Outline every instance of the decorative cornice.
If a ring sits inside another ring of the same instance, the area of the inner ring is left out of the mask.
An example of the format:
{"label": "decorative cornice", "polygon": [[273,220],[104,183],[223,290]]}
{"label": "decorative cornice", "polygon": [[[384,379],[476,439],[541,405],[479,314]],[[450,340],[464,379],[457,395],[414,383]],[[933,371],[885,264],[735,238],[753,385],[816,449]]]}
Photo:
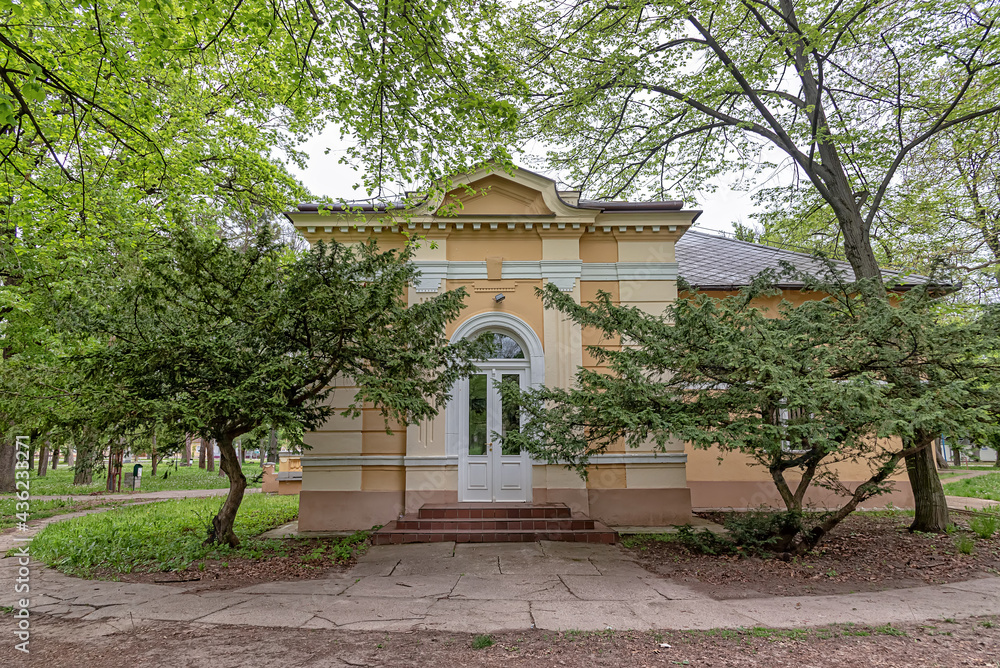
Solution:
{"label": "decorative cornice", "polygon": [[[412,456],[390,455],[371,455],[367,456],[347,455],[311,456],[304,454],[301,460],[302,468],[312,468],[338,466],[343,467],[376,466],[402,466],[411,467],[428,466],[432,467],[457,466],[459,462],[458,456]],[[685,452],[668,452],[666,453],[613,453],[593,455],[589,460],[593,465],[611,464],[683,464],[688,460]],[[544,461],[532,460],[532,464],[544,464]]]}
{"label": "decorative cornice", "polygon": [[592,213],[567,219],[545,215],[464,215],[444,217],[421,215],[405,215],[398,212],[353,214],[345,213],[326,215],[315,212],[291,212],[286,214],[295,227],[310,234],[378,234],[426,233],[437,230],[447,234],[453,231],[511,231],[532,232],[542,236],[558,233],[582,235],[587,234],[629,234],[654,235],[669,238],[679,237],[687,229],[698,212],[659,212],[617,212],[599,215],[595,221]]}

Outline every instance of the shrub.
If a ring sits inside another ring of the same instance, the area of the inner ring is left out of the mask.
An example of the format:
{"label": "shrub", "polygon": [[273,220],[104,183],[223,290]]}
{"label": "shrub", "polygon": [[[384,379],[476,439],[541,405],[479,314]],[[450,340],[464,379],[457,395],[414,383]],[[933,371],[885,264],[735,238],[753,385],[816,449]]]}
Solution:
{"label": "shrub", "polygon": [[961,536],[956,541],[956,548],[960,554],[970,555],[973,553],[975,544],[974,540],[966,536]]}
{"label": "shrub", "polygon": [[729,540],[741,551],[747,554],[755,554],[766,555],[778,545],[782,536],[794,536],[802,530],[802,514],[785,511],[768,511],[758,510],[741,513],[731,513],[725,519],[723,525],[729,532]]}

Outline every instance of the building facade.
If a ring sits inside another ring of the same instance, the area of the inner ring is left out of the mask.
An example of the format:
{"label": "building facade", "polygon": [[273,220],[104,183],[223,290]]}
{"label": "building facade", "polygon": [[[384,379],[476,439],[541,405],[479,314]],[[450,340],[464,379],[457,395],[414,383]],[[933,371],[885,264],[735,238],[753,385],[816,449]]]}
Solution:
{"label": "building facade", "polygon": [[[453,188],[439,199],[407,212],[361,207],[332,215],[311,204],[286,215],[311,244],[323,239],[349,243],[375,238],[384,249],[404,245],[407,233],[425,237],[414,261],[422,275],[408,290],[408,303],[417,303],[443,291],[465,286],[467,307],[447,332],[454,341],[491,332],[500,346],[497,358],[480,362],[478,373],[459,383],[437,417],[412,426],[386,425],[377,410],[368,406],[357,420],[335,415],[304,438],[309,448],[301,455],[300,530],[350,530],[386,523],[427,503],[482,502],[561,502],[610,526],[663,526],[688,523],[694,507],[755,507],[779,500],[765,471],[752,472],[746,462],[729,459],[720,466],[717,453],[686,451],[684,442],[670,442],[664,452],[650,447],[612,451],[594,457],[586,479],[563,467],[532,460],[527,453],[510,451],[490,437],[516,425],[517,414],[504,407],[492,381],[519,383],[520,387],[569,386],[578,368],[596,366],[585,347],[601,342],[559,313],[544,309],[534,290],[550,282],[582,304],[594,299],[600,290],[611,294],[614,301],[659,314],[678,297],[678,243],[701,212],[683,209],[681,202],[603,202],[579,200],[579,192],[558,190],[554,181],[521,168],[511,173],[488,168],[453,180]],[[344,409],[354,397],[349,379],[340,379],[331,400],[335,408]],[[697,261],[708,267],[720,261],[710,248],[696,251]],[[706,288],[739,290],[737,283]],[[704,234],[688,237],[705,243]]]}

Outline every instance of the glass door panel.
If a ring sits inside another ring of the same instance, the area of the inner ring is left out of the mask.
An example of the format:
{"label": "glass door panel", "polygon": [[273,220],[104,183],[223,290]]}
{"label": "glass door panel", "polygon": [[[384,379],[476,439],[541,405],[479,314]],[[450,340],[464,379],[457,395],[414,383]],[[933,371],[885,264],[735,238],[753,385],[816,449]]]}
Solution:
{"label": "glass door panel", "polygon": [[468,454],[475,456],[487,455],[488,438],[490,430],[488,408],[489,374],[475,374],[470,377],[469,382],[468,422],[469,426],[468,441]]}

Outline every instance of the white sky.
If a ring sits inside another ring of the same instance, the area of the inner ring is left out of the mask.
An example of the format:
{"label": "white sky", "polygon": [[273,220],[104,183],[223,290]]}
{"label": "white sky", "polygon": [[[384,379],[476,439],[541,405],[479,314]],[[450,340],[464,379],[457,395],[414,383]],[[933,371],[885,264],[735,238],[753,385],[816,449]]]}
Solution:
{"label": "white sky", "polygon": [[[337,163],[343,155],[347,142],[341,141],[335,128],[327,131],[315,136],[299,148],[311,157],[304,172],[290,163],[289,167],[316,196],[350,199],[364,199],[369,195],[362,189],[355,190],[351,187],[360,181],[359,175],[349,167]],[[733,230],[733,222],[751,223],[749,216],[753,206],[748,192],[732,190],[724,185],[725,181],[721,181],[716,192],[704,195],[698,208],[704,211],[696,223],[697,227],[709,230],[729,232]],[[685,202],[685,208],[691,208],[691,202]]]}

